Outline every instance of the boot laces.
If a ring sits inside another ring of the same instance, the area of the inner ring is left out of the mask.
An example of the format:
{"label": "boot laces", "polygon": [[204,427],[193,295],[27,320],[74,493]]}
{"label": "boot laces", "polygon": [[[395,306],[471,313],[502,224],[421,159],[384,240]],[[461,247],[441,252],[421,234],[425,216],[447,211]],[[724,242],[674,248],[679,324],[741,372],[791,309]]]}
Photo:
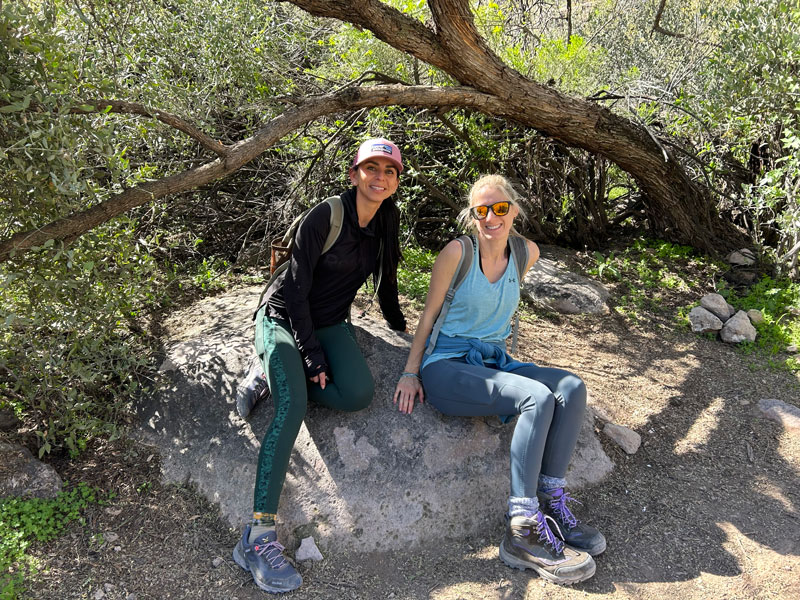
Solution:
{"label": "boot laces", "polygon": [[550,500],[549,505],[560,521],[570,529],[575,528],[579,522],[567,505],[567,502],[575,502],[579,504],[582,503],[573,498],[564,490],[559,497]]}
{"label": "boot laces", "polygon": [[539,535],[539,541],[549,545],[554,548],[557,553],[561,553],[563,550],[564,544],[553,532],[547,522],[548,520],[551,521],[556,530],[560,533],[560,529],[557,522],[551,517],[539,511],[537,517],[537,527],[536,531]]}
{"label": "boot laces", "polygon": [[253,549],[258,556],[260,556],[268,562],[271,568],[276,569],[282,568],[287,562],[285,558],[282,554],[284,547],[276,541],[272,541],[264,544],[255,545]]}

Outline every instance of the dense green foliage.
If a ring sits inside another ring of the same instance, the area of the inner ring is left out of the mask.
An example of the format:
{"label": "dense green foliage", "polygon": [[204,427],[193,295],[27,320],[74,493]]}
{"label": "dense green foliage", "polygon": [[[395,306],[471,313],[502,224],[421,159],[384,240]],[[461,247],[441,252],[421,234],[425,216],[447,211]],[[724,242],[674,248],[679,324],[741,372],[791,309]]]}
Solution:
{"label": "dense green foliage", "polygon": [[401,294],[410,298],[417,302],[418,306],[422,305],[427,295],[433,264],[437,255],[422,248],[408,247],[403,251],[403,261],[398,270],[398,286]]}
{"label": "dense green foliage", "polygon": [[[617,166],[508,122],[466,110],[436,111],[393,107],[342,114],[309,124],[227,179],[183,195],[153,202],[92,230],[67,246],[52,242],[0,264],[0,403],[11,406],[37,433],[42,454],[58,447],[78,453],[92,434],[112,434],[129,399],[146,381],[151,348],[146,328],[151,315],[191,293],[223,289],[233,272],[261,277],[269,238],[303,207],[347,185],[345,170],[357,141],[372,135],[390,136],[404,148],[407,166],[399,195],[404,237],[411,245],[437,251],[456,231],[455,220],[470,182],[483,172],[503,172],[514,180],[530,217],[522,232],[536,240],[601,251],[619,233],[651,235],[637,186]],[[73,114],[91,100],[106,98],[134,102],[181,117],[226,145],[244,139],[299,97],[327,92],[355,81],[452,85],[451,77],[378,41],[370,32],[334,21],[313,18],[289,4],[251,0],[132,0],[123,7],[107,0],[23,0],[0,4],[0,238],[30,230],[95,205],[136,184],[175,174],[214,158],[194,140],[154,118],[105,112]],[[477,27],[500,58],[523,74],[573,96],[588,98],[640,123],[684,164],[692,177],[714,188],[722,216],[747,230],[762,253],[792,275],[800,236],[797,196],[800,179],[799,69],[800,2],[773,0],[668,2],[659,25],[672,36],[653,30],[656,4],[630,0],[574,2],[570,23],[552,2],[498,0],[472,3]],[[718,266],[696,267],[684,250],[640,243],[627,250],[598,254],[597,274],[630,286],[621,307],[629,314],[659,302],[659,290],[693,285],[668,269],[667,261],[711,274]],[[400,285],[409,296],[422,300],[432,258],[425,250],[408,250]],[[414,0],[386,2],[423,23],[431,22],[427,4]]]}
{"label": "dense green foliage", "polygon": [[24,580],[27,575],[36,571],[36,563],[27,552],[32,542],[44,543],[57,537],[70,522],[81,519],[81,512],[91,504],[106,502],[109,498],[104,498],[95,490],[81,483],[70,490],[59,493],[55,499],[22,499],[14,498],[0,499],[0,598],[11,600],[18,597],[24,590]]}

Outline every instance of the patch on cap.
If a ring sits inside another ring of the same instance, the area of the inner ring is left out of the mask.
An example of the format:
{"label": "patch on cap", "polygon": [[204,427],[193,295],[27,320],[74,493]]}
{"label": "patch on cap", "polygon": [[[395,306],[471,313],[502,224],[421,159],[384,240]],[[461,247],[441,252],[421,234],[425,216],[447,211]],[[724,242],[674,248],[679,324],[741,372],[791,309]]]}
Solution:
{"label": "patch on cap", "polygon": [[371,147],[370,152],[382,152],[390,156],[394,153],[392,147],[387,144],[373,144]]}

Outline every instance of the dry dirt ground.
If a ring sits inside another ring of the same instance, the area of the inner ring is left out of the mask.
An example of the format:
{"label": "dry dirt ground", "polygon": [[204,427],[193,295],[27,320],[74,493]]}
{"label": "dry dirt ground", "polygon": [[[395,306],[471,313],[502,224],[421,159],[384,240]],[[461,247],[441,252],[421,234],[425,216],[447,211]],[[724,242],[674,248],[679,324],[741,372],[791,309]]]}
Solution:
{"label": "dry dirt ground", "polygon": [[[758,400],[773,397],[798,406],[798,379],[790,373],[767,368],[766,361],[740,352],[720,342],[674,328],[670,323],[673,307],[667,301],[664,316],[638,321],[613,313],[604,317],[565,317],[534,311],[521,325],[521,355],[542,364],[567,368],[582,375],[590,388],[591,403],[609,419],[639,432],[643,446],[629,457],[602,434],[601,439],[616,468],[604,483],[581,491],[579,516],[604,530],[609,548],[598,558],[595,578],[569,589],[547,583],[530,573],[509,569],[498,560],[497,545],[502,535],[502,506],[496,514],[464,515],[464,519],[480,519],[487,524],[482,536],[393,553],[327,554],[322,563],[299,565],[306,584],[285,598],[292,600],[328,599],[535,600],[546,598],[645,599],[800,599],[800,435],[760,416]],[[232,561],[229,554],[239,535],[220,520],[215,507],[188,488],[159,483],[159,458],[150,450],[127,440],[95,446],[75,463],[56,464],[65,479],[86,482],[117,493],[110,506],[93,508],[59,540],[34,550],[44,569],[30,584],[30,598],[156,599],[167,598],[249,599],[266,597]],[[676,306],[692,299],[671,298]]]}

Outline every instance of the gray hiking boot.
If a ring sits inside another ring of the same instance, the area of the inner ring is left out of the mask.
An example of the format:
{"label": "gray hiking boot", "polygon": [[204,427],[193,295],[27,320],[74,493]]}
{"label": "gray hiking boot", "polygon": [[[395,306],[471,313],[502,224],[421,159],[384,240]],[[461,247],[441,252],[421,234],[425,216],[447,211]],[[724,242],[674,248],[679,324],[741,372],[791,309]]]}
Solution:
{"label": "gray hiking boot", "polygon": [[534,515],[512,517],[507,520],[506,531],[499,549],[500,559],[508,566],[524,570],[533,569],[542,577],[557,584],[570,585],[586,580],[595,574],[596,564],[590,555],[567,547],[553,534],[547,522],[553,520],[538,510]]}
{"label": "gray hiking boot", "polygon": [[562,487],[548,492],[538,492],[537,496],[542,510],[544,514],[554,519],[558,526],[555,533],[569,546],[577,550],[586,552],[593,556],[601,554],[606,548],[606,539],[596,528],[582,523],[576,518],[567,505],[568,502],[581,503],[569,495]]}
{"label": "gray hiking boot", "polygon": [[233,551],[233,558],[237,565],[252,574],[254,581],[259,588],[270,593],[283,593],[297,589],[302,583],[302,578],[295,568],[290,564],[282,554],[284,547],[277,542],[275,530],[271,530],[256,539],[253,544],[248,543],[251,528],[249,524],[245,529],[242,536]]}
{"label": "gray hiking boot", "polygon": [[236,401],[237,411],[241,418],[246,418],[250,413],[257,402],[267,397],[270,392],[266,378],[260,361],[256,357],[252,362],[251,366],[245,379],[237,386]]}

